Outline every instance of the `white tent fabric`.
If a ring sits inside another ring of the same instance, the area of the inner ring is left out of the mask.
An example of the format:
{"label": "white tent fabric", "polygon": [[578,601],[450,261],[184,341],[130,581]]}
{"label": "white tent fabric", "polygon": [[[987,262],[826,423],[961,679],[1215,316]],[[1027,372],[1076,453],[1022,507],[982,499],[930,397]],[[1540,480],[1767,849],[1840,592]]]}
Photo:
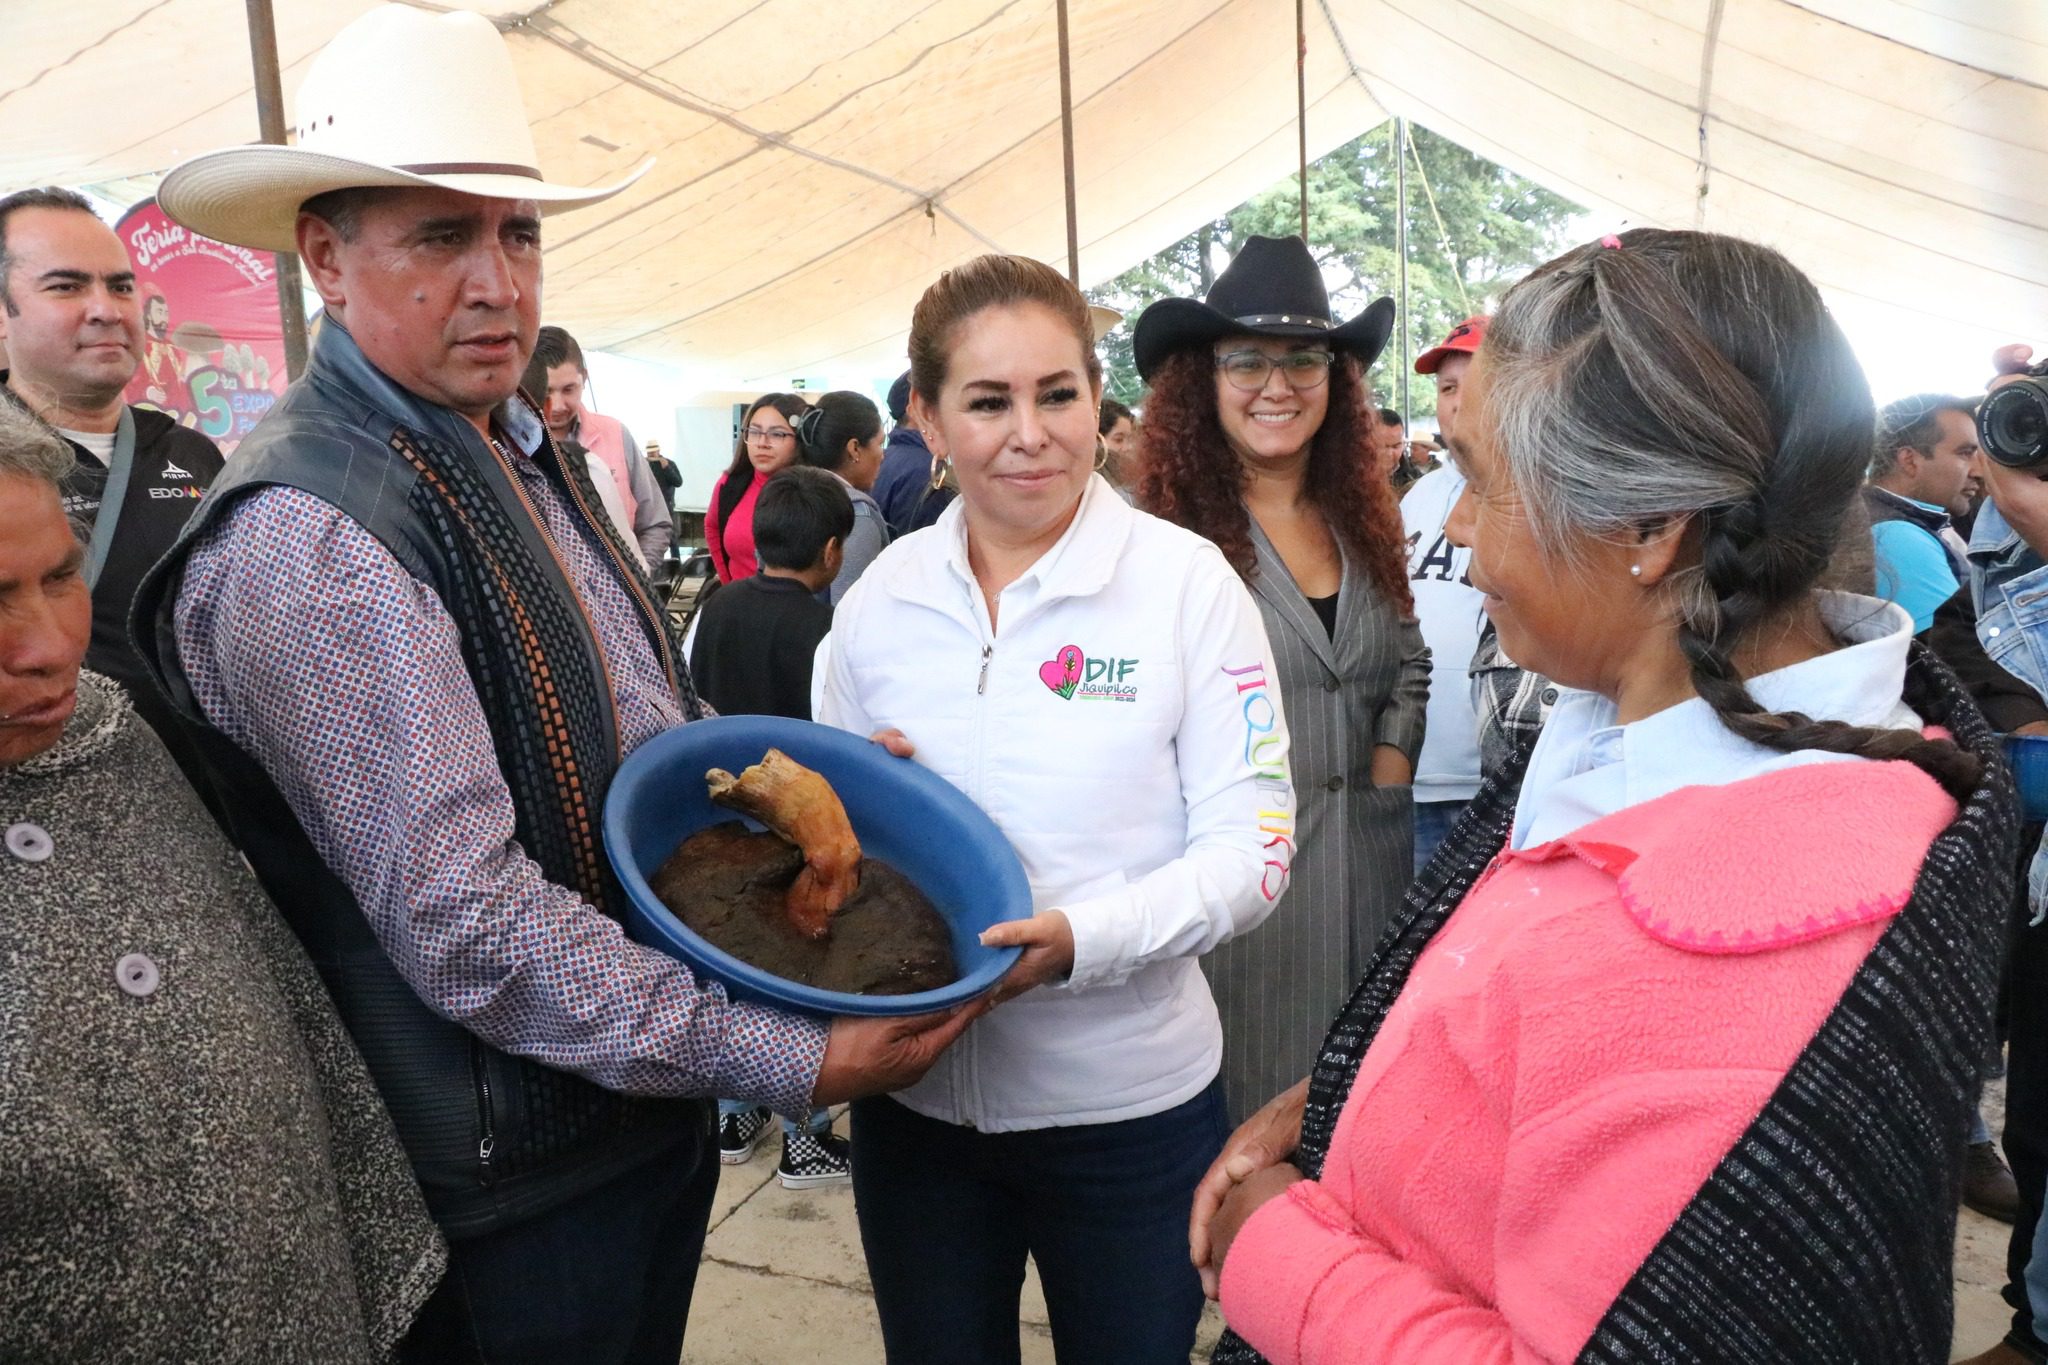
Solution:
{"label": "white tent fabric", "polygon": [[[706,383],[765,384],[808,373],[888,370],[900,361],[910,305],[940,269],[995,248],[1065,261],[1054,0],[554,0],[463,0],[507,33],[549,177],[598,184],[655,155],[656,170],[623,197],[550,223],[546,312],[591,346],[682,365]],[[1773,241],[1839,295],[2008,337],[2048,340],[2048,5],[2007,0],[1309,0],[1307,84],[1312,158],[1399,112],[1619,221],[1717,228]],[[1082,280],[1103,281],[1288,173],[1296,161],[1293,7],[1282,0],[1071,0]],[[197,151],[256,137],[242,0],[11,0],[0,11],[0,188],[146,177]],[[370,0],[275,0],[287,101],[310,54]]]}

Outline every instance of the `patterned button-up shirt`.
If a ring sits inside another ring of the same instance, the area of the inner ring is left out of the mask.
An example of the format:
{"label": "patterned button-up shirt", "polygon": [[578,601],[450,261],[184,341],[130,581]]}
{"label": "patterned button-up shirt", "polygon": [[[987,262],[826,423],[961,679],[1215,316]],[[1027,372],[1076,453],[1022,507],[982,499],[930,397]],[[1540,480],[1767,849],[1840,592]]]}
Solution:
{"label": "patterned button-up shirt", "polygon": [[1522,740],[1540,732],[1560,694],[1551,680],[1520,668],[1500,649],[1497,632],[1489,619],[1483,628],[1469,673],[1476,716],[1483,777],[1489,778],[1506,763]]}
{"label": "patterned button-up shirt", "polygon": [[[194,548],[176,606],[176,640],[194,692],[209,721],[264,766],[320,854],[355,895],[384,949],[421,999],[490,1044],[629,1093],[756,1099],[792,1116],[807,1113],[828,1030],[821,1022],[737,1001],[675,959],[627,940],[619,924],[545,876],[514,840],[514,800],[497,766],[486,719],[461,657],[458,629],[432,591],[405,571],[373,536],[329,504],[297,489],[268,488],[246,497]],[[684,718],[628,594],[589,535],[530,457],[511,459],[592,621],[606,661],[625,753]],[[538,424],[500,410],[527,450],[543,439]]]}

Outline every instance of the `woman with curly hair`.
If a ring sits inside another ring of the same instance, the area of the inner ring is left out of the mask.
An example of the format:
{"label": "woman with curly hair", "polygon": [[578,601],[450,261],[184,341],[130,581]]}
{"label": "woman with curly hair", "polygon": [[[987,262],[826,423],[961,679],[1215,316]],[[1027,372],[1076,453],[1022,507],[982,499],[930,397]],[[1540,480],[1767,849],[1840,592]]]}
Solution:
{"label": "woman with curly hair", "polygon": [[1138,368],[1149,383],[1138,505],[1212,540],[1253,590],[1274,647],[1280,692],[1295,740],[1297,809],[1288,905],[1257,933],[1226,943],[1204,961],[1224,1023],[1226,1096],[1235,1120],[1308,1072],[1320,1032],[1346,997],[1395,913],[1410,876],[1413,764],[1423,738],[1430,662],[1412,611],[1397,503],[1372,454],[1374,412],[1363,376],[1392,328],[1393,303],[1384,297],[1351,322],[1334,327],[1319,270],[1301,239],[1254,237],[1216,282],[1206,302],[1176,298],[1155,303],[1138,321],[1133,342]]}

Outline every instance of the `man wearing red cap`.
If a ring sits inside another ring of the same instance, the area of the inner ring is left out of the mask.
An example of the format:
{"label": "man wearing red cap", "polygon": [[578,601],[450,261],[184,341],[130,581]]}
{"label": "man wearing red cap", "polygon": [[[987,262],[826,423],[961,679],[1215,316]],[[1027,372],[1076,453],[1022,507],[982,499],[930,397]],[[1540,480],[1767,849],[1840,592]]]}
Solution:
{"label": "man wearing red cap", "polygon": [[[1433,662],[1425,736],[1415,770],[1415,864],[1418,872],[1478,789],[1481,771],[1478,733],[1468,672],[1484,622],[1481,594],[1469,583],[1470,549],[1451,542],[1444,525],[1466,485],[1453,460],[1418,479],[1402,499],[1401,510],[1409,547],[1409,569],[1416,613]],[[1415,362],[1416,373],[1436,378],[1438,430],[1453,450],[1461,384],[1486,331],[1486,316],[1471,317],[1454,327],[1442,343],[1423,352]]]}

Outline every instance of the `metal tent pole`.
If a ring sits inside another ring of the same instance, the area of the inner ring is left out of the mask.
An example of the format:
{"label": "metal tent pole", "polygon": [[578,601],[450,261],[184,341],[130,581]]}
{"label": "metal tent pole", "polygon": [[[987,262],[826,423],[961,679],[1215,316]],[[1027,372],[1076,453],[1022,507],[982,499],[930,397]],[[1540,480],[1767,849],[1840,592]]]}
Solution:
{"label": "metal tent pole", "polygon": [[1302,240],[1307,244],[1309,237],[1309,214],[1307,184],[1305,71],[1306,49],[1305,18],[1305,0],[1296,0],[1297,46],[1297,117],[1298,139],[1298,193]]}
{"label": "metal tent pole", "polygon": [[1405,422],[1411,419],[1411,383],[1412,367],[1410,362],[1411,324],[1408,272],[1406,166],[1407,132],[1405,118],[1397,117],[1394,122],[1394,147],[1397,158],[1397,255],[1399,263],[1398,289],[1400,392],[1400,408]]}
{"label": "metal tent pole", "polygon": [[1056,0],[1062,134],[1063,148],[1068,276],[1076,288],[1080,287],[1077,204],[1068,18],[1067,0]]}
{"label": "metal tent pole", "polygon": [[[245,0],[261,141],[279,146],[285,143],[285,122],[277,44],[271,0]],[[296,380],[306,367],[307,341],[299,259],[294,252],[281,252],[274,255],[288,379]]]}

